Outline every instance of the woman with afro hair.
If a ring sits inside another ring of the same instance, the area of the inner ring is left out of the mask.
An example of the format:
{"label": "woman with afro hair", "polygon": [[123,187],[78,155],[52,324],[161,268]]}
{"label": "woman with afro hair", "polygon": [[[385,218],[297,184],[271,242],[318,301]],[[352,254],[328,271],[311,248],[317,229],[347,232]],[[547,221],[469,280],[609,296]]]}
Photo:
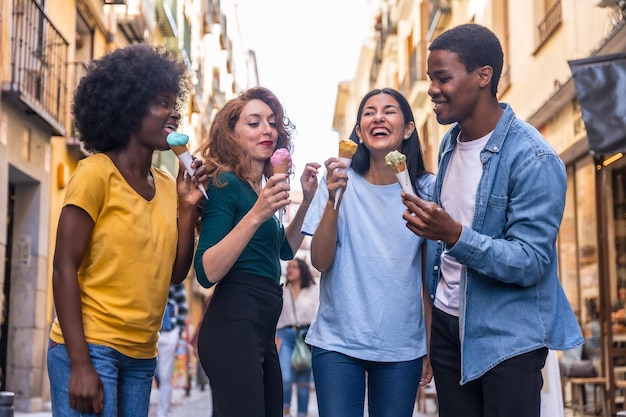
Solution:
{"label": "woman with afro hair", "polygon": [[92,155],[80,161],[68,185],[59,221],[53,265],[53,292],[57,315],[50,332],[48,367],[54,416],[148,417],[150,392],[156,363],[158,334],[166,304],[170,283],[181,283],[185,278],[191,265],[194,241],[194,224],[202,194],[196,185],[207,178],[200,161],[194,161],[195,176],[184,176],[181,168],[176,179],[164,171],[152,166],[153,152],[169,150],[166,137],[178,127],[181,116],[178,110],[187,97],[189,83],[186,67],[163,48],[139,44],[116,50],[91,63],[75,93],[72,109],[81,142]]}

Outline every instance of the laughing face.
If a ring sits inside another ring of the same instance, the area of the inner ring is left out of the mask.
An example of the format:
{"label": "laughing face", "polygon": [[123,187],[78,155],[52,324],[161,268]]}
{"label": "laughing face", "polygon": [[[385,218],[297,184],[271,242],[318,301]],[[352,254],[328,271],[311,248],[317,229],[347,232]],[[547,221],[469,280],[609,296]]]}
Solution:
{"label": "laughing face", "polygon": [[408,138],[414,127],[412,122],[405,123],[404,116],[398,102],[392,95],[384,93],[372,95],[364,104],[363,109],[357,128],[357,134],[371,153],[380,153],[384,155],[391,151],[400,149],[402,145],[402,141]]}
{"label": "laughing face", "polygon": [[471,118],[476,107],[481,91],[480,82],[481,84],[480,69],[468,72],[456,53],[446,50],[437,49],[430,52],[428,59],[428,72],[431,82],[428,92],[434,104],[433,110],[439,123],[444,125],[458,122],[462,125],[464,121]]}
{"label": "laughing face", "polygon": [[157,95],[157,97],[149,103],[147,111],[143,119],[140,127],[135,133],[136,137],[143,143],[151,148],[163,151],[170,149],[166,139],[168,134],[176,130],[179,124],[181,116],[177,109],[177,104],[175,95],[170,92],[164,92]]}

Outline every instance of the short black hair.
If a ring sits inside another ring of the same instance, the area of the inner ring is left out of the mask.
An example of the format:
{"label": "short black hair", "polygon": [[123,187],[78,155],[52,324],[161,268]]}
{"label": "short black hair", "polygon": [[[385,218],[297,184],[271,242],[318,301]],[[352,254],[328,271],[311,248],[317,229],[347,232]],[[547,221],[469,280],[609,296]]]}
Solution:
{"label": "short black hair", "polygon": [[131,134],[139,129],[151,101],[162,93],[174,93],[179,109],[186,100],[189,90],[189,77],[186,64],[163,46],[153,46],[146,44],[134,44],[110,52],[90,63],[86,74],[81,80],[74,94],[72,109],[74,122],[84,146],[88,151],[103,152],[125,146]]}
{"label": "short black hair", "polygon": [[438,50],[446,50],[457,54],[461,63],[463,63],[467,71],[470,72],[480,67],[488,65],[493,69],[493,76],[491,82],[491,92],[495,97],[497,94],[497,90],[503,67],[503,51],[500,42],[495,34],[487,28],[478,24],[471,23],[459,25],[444,32],[434,39],[429,47],[429,51]]}
{"label": "short black hair", "polygon": [[[374,89],[367,93],[361,100],[357,113],[356,123],[350,136],[350,138],[358,144],[357,150],[352,159],[351,168],[360,175],[364,175],[369,170],[370,164],[370,155],[369,151],[364,144],[360,143],[356,131],[361,119],[365,104],[370,97],[380,94],[386,94],[390,95],[399,103],[404,119],[404,123],[415,122],[414,116],[410,105],[405,97],[397,90],[390,88],[385,88],[381,89]],[[411,135],[407,140],[403,140],[400,152],[404,154],[407,158],[407,169],[412,183],[416,188],[418,185],[418,178],[427,173],[423,159],[423,155],[416,125]]]}

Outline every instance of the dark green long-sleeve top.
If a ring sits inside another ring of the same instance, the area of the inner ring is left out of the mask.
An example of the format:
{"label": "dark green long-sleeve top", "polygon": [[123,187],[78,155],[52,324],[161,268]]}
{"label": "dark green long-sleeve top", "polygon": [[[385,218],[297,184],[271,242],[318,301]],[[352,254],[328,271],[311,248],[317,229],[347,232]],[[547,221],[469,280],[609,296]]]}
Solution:
{"label": "dark green long-sleeve top", "polygon": [[[205,251],[223,239],[248,212],[253,206],[257,200],[258,196],[248,182],[240,179],[232,173],[225,173],[220,178],[228,184],[222,187],[216,187],[210,181],[208,193],[208,200],[204,200],[201,228],[198,245],[196,250],[194,262],[197,280],[203,287],[208,288],[213,285],[207,278],[202,262],[202,257]],[[286,239],[284,228],[280,225],[276,216],[272,216],[259,227],[231,269],[233,271],[239,271],[267,278],[279,282],[281,274],[280,260],[292,259],[294,255]]]}

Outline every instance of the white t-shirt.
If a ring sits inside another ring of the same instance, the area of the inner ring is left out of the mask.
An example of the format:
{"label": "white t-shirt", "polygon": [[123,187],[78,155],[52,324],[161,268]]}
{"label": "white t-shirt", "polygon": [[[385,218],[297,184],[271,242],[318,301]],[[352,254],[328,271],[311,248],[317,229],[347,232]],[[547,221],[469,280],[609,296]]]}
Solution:
{"label": "white t-shirt", "polygon": [[313,283],[306,288],[302,288],[299,294],[294,301],[292,288],[290,284],[285,283],[283,287],[283,307],[277,323],[277,329],[289,326],[299,325],[300,326],[309,325],[313,319],[319,303],[319,283]]}
{"label": "white t-shirt", "polygon": [[[337,244],[334,262],[328,271],[322,274],[320,281],[320,305],[306,337],[307,343],[327,350],[339,352],[355,358],[384,362],[404,361],[416,359],[426,354],[426,341],[421,299],[422,239],[408,229],[402,215],[406,208],[401,201],[401,188],[397,183],[380,186],[371,184],[350,168],[348,172],[349,179],[339,211],[337,227]],[[320,221],[328,198],[327,182],[323,178],[305,218],[302,230],[305,234],[312,235]],[[430,193],[422,197],[431,198],[434,175],[427,175],[420,178],[420,185]]]}
{"label": "white t-shirt", "polygon": [[[441,192],[441,205],[451,217],[465,226],[471,227],[473,222],[478,184],[482,175],[482,165],[480,154],[493,132],[479,139],[467,142],[460,142],[457,136],[457,144],[444,176]],[[459,317],[459,290],[463,267],[455,258],[449,255],[444,251],[441,256],[441,278],[436,290],[435,307],[451,315]]]}

